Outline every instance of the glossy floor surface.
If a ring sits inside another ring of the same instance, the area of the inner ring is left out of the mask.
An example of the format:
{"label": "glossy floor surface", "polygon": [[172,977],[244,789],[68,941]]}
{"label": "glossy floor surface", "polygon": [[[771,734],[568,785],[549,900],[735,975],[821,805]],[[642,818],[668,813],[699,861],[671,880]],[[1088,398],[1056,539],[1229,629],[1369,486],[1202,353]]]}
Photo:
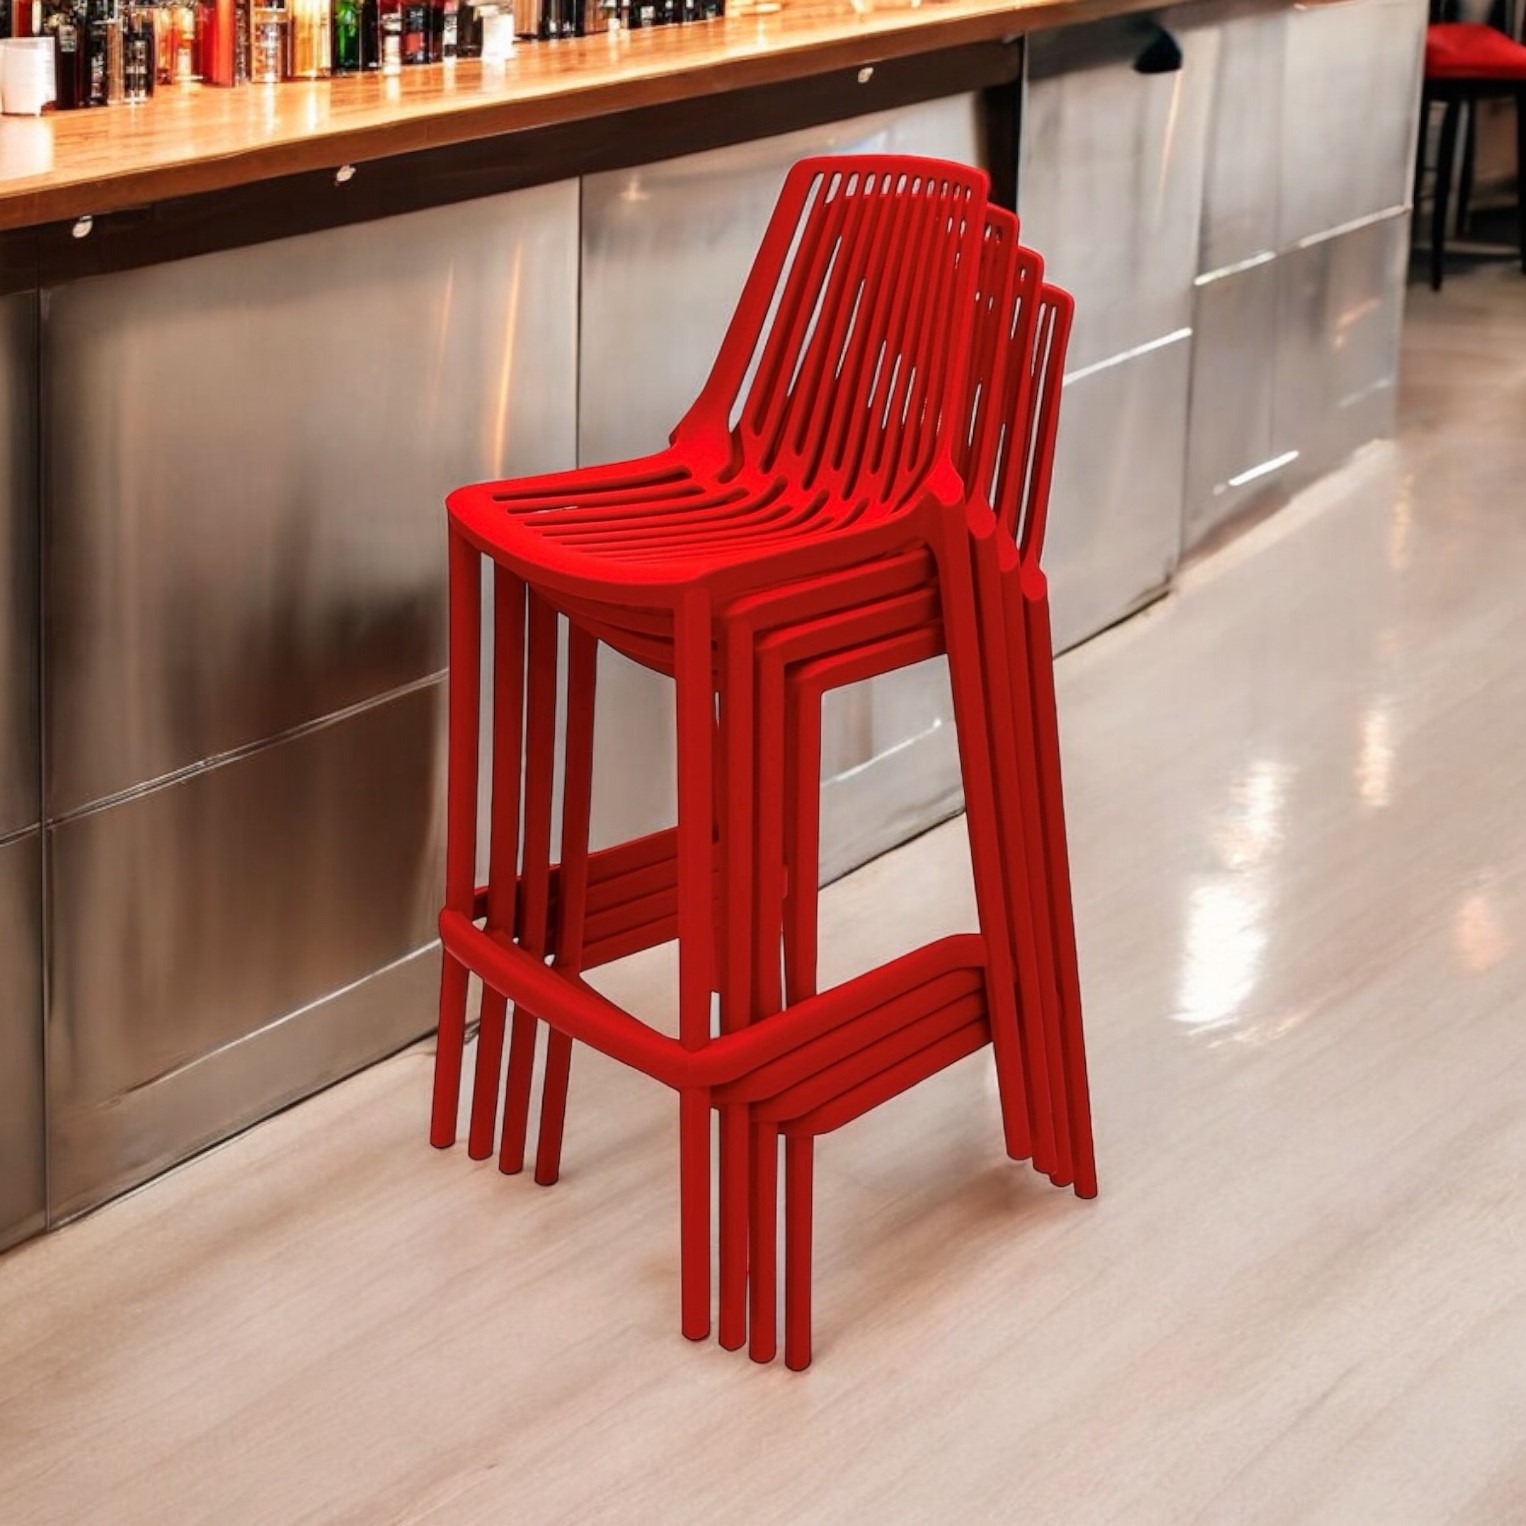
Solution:
{"label": "glossy floor surface", "polygon": [[[430,1055],[415,1050],[290,1112],[119,1204],[0,1261],[0,1517],[9,1522],[495,1522],[874,1521],[1485,1523],[1526,1519],[1526,280],[1500,269],[1412,295],[1403,437],[1188,572],[1175,596],[1063,662],[1061,692],[1103,1194],[1084,1205],[1003,1161],[988,1064],[977,1058],[824,1143],[818,1154],[817,1365],[801,1377],[677,1335],[675,1117],[669,1097],[596,1060],[579,1060],[563,1182],[550,1192],[424,1144]],[[834,974],[969,917],[961,823],[951,823],[833,888],[823,906]],[[610,973],[624,996],[663,1007],[669,968],[652,959]]]}

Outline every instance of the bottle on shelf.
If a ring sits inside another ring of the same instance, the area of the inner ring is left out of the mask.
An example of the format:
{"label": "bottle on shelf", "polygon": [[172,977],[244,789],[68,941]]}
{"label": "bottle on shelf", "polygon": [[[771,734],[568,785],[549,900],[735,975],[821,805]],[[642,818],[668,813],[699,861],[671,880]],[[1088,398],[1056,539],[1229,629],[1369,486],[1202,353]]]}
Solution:
{"label": "bottle on shelf", "polygon": [[252,41],[250,0],[234,0],[234,82],[239,85],[250,83],[251,75],[251,45]]}
{"label": "bottle on shelf", "polygon": [[236,83],[237,43],[237,18],[235,0],[210,0],[199,9],[201,27],[197,51],[198,72],[204,83],[220,87],[230,87]]}
{"label": "bottle on shelf", "polygon": [[331,71],[332,18],[330,0],[290,0],[291,63],[290,76],[297,79],[325,78]]}
{"label": "bottle on shelf", "polygon": [[429,62],[428,42],[429,28],[429,0],[402,0],[401,11],[401,60],[404,65],[417,65]]}
{"label": "bottle on shelf", "polygon": [[378,8],[379,67],[384,74],[395,74],[401,71],[403,59],[403,19],[402,0],[377,0]]}
{"label": "bottle on shelf", "polygon": [[74,0],[67,0],[46,17],[43,24],[44,31],[53,34],[55,50],[55,105],[58,110],[76,109],[88,105],[87,57],[84,42],[84,16]]}
{"label": "bottle on shelf", "polygon": [[483,8],[470,0],[459,0],[457,15],[457,57],[463,59],[477,59],[482,55],[483,25]]}
{"label": "bottle on shelf", "polygon": [[363,69],[362,36],[363,0],[334,0],[332,19],[332,34],[331,49],[333,74],[359,73]]}
{"label": "bottle on shelf", "polygon": [[154,10],[148,5],[130,4],[122,14],[122,46],[123,92],[126,102],[140,102],[148,100],[154,93],[157,69],[155,38]]}
{"label": "bottle on shelf", "polygon": [[379,0],[361,0],[360,44],[361,54],[361,66],[364,71],[375,71],[381,67],[381,36]]}
{"label": "bottle on shelf", "polygon": [[173,78],[175,83],[192,83],[200,78],[199,60],[197,54],[197,10],[190,0],[177,0],[173,7],[175,51],[173,57]]}
{"label": "bottle on shelf", "polygon": [[109,105],[121,100],[123,95],[121,24],[115,0],[88,0],[85,31],[87,102],[92,107]]}
{"label": "bottle on shelf", "polygon": [[256,83],[274,83],[290,76],[290,17],[284,4],[273,0],[264,0],[251,7],[251,32],[250,65],[251,79]]}

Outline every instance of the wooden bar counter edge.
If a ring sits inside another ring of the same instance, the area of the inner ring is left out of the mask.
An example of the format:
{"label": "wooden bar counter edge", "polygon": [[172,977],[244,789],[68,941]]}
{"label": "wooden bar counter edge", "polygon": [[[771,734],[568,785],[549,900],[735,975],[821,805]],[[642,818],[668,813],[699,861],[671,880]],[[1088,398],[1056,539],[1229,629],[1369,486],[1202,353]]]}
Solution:
{"label": "wooden bar counter edge", "polygon": [[599,35],[564,43],[527,43],[502,67],[471,62],[413,68],[393,76],[374,75],[223,90],[192,85],[167,89],[145,104],[0,120],[0,229],[21,228],[235,187],[271,178],[370,160],[790,80],[1152,8],[1145,0],[884,0],[861,12],[843,0],[787,0],[781,9],[686,26]]}

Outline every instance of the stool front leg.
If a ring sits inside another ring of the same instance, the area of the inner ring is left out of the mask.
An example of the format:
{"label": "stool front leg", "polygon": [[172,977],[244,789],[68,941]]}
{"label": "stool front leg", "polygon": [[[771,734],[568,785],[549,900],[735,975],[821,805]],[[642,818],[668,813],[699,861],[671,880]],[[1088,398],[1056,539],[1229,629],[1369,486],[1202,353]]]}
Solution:
{"label": "stool front leg", "polygon": [[966,807],[966,823],[979,919],[986,943],[991,1028],[1006,1147],[1010,1158],[1044,1157],[1053,1140],[1034,1136],[1038,1118],[1048,1114],[1029,1114],[1043,1077],[1025,1075],[1009,927],[1011,911],[1005,891],[998,849],[999,831],[991,774],[991,755],[985,709],[988,702],[974,612],[974,592],[968,540],[961,509],[956,516],[944,514],[937,554],[951,686]]}
{"label": "stool front leg", "polygon": [[[492,743],[489,868],[486,926],[512,936],[516,921],[524,693],[525,591],[523,581],[503,567],[495,567],[493,596]],[[484,987],[480,1015],[468,1149],[471,1159],[485,1159],[493,1153],[501,1083],[506,1013],[506,998]]]}
{"label": "stool front leg", "polygon": [[752,1127],[751,1154],[752,1189],[750,1206],[749,1353],[754,1362],[765,1363],[773,1360],[777,1350],[777,1247],[778,1127],[770,1122],[758,1122]]}
{"label": "stool front leg", "polygon": [[785,1132],[785,1214],[786,1218],[785,1275],[785,1365],[794,1370],[804,1370],[811,1362],[811,1323],[814,1139],[809,1133]]}
{"label": "stool front leg", "polygon": [[[448,734],[445,903],[447,908],[470,918],[474,912],[480,691],[481,570],[479,553],[453,527],[448,531],[449,623]],[[441,993],[431,1112],[430,1143],[444,1149],[455,1143],[464,1049],[468,975],[466,967],[442,947]]]}
{"label": "stool front leg", "polygon": [[[752,933],[754,880],[754,729],[753,656],[750,630],[726,623],[723,627],[721,649],[721,730],[726,767],[724,796],[716,802],[721,822],[722,891],[717,922],[723,938],[718,954],[721,994],[721,1028],[734,1033],[753,1019]],[[745,1343],[747,1326],[749,1122],[747,1106],[735,1103],[719,1109],[719,1341],[725,1349],[737,1350]]]}
{"label": "stool front leg", "polygon": [[[712,948],[714,930],[712,854],[715,698],[711,652],[711,605],[703,590],[689,590],[680,600],[674,619],[678,834],[679,1042],[690,1051],[704,1047],[711,1038],[711,980],[716,964]],[[682,1330],[689,1339],[706,1339],[710,1329],[710,1097],[707,1089],[689,1088],[680,1093],[680,1226]]]}
{"label": "stool front leg", "polygon": [[[598,653],[598,639],[573,624],[569,633],[561,858],[555,967],[571,975],[582,971],[589,876],[589,843]],[[555,1183],[559,1174],[572,1046],[571,1038],[553,1026],[548,1034],[535,1179],[541,1186]]]}
{"label": "stool front leg", "polygon": [[[527,702],[524,821],[524,905],[520,941],[527,952],[542,958],[547,948],[549,929],[550,843],[554,774],[558,617],[550,605],[533,593],[529,598]],[[513,1175],[523,1169],[537,1031],[537,1017],[517,1002],[512,1023],[499,1164],[500,1172]]]}

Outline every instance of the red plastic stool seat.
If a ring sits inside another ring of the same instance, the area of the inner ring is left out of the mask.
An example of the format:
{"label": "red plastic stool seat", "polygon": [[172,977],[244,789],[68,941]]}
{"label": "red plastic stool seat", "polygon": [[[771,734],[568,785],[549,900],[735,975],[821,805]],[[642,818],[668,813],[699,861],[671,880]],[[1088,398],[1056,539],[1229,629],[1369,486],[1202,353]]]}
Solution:
{"label": "red plastic stool seat", "polygon": [[1526,81],[1526,47],[1492,26],[1481,23],[1442,23],[1430,23],[1427,32],[1425,55],[1425,75],[1428,80]]}

